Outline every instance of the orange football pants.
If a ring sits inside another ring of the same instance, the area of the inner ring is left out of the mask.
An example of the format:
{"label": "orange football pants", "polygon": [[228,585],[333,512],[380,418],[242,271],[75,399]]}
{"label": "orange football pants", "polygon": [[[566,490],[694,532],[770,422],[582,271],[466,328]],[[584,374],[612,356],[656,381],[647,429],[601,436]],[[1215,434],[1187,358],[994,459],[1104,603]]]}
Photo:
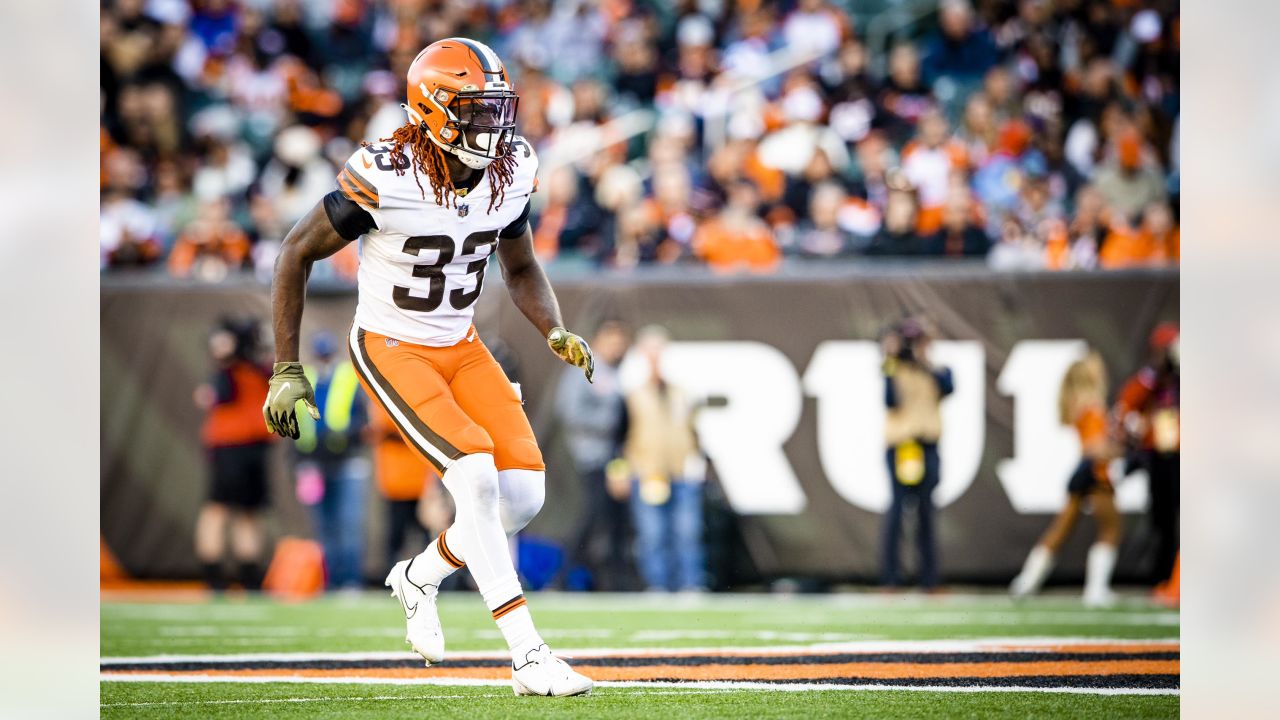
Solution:
{"label": "orange football pants", "polygon": [[350,339],[351,358],[366,392],[385,409],[408,444],[441,473],[463,454],[492,453],[498,470],[516,469],[545,470],[544,462],[521,402],[504,372],[472,328],[467,338],[450,347],[431,347],[414,344],[353,327]]}

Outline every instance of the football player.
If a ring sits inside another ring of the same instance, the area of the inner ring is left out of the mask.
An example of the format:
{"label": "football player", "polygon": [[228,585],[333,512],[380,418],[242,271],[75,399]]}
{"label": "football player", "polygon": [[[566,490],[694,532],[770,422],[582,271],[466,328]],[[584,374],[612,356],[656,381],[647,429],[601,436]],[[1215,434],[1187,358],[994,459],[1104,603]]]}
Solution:
{"label": "football player", "polygon": [[464,38],[448,38],[427,46],[407,71],[407,122],[381,143],[360,147],[337,176],[337,187],[300,220],[283,241],[271,289],[277,359],[263,411],[268,427],[282,436],[297,437],[296,402],[317,417],[312,389],[298,360],[299,329],[307,280],[312,264],[359,238],[358,305],[348,341],[352,360],[368,395],[385,408],[408,443],[439,471],[456,505],[456,521],[419,555],[396,564],[385,581],[406,612],[408,643],[431,665],[444,659],[444,641],[435,605],[438,583],[466,565],[513,654],[513,687],[517,695],[577,695],[590,692],[593,683],[550,652],[533,624],[508,548],[508,538],[526,525],[543,506],[544,464],[519,396],[472,325],[473,310],[482,288],[489,257],[496,253],[512,300],[564,361],[582,369],[590,381],[594,366],[588,343],[565,329],[555,295],[535,257],[528,218],[538,162],[532,147],[514,131],[518,98],[501,59],[485,44]]}

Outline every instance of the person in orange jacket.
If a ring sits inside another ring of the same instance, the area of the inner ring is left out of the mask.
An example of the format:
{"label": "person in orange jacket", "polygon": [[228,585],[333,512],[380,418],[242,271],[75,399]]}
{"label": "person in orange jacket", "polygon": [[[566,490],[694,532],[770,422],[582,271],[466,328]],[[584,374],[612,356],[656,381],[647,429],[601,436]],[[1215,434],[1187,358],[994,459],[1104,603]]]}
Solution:
{"label": "person in orange jacket", "polygon": [[198,514],[195,531],[195,548],[207,585],[216,592],[226,588],[223,564],[227,552],[227,534],[229,529],[231,554],[238,563],[239,581],[245,589],[256,590],[261,587],[264,538],[260,512],[269,504],[268,489],[267,454],[273,435],[262,425],[260,404],[267,391],[269,371],[256,361],[257,320],[241,322],[224,319],[209,336],[209,347],[216,369],[210,381],[197,387],[194,395],[195,403],[207,413],[200,433],[207,455],[211,474],[208,498]]}
{"label": "person in orange jacket", "polygon": [[1149,478],[1150,512],[1156,539],[1155,559],[1150,578],[1153,584],[1166,580],[1173,572],[1179,548],[1180,464],[1180,416],[1179,329],[1176,323],[1166,322],[1158,325],[1149,336],[1150,362],[1140,369],[1123,385],[1116,402],[1115,413],[1122,421],[1131,443],[1137,447],[1137,463],[1147,470]]}

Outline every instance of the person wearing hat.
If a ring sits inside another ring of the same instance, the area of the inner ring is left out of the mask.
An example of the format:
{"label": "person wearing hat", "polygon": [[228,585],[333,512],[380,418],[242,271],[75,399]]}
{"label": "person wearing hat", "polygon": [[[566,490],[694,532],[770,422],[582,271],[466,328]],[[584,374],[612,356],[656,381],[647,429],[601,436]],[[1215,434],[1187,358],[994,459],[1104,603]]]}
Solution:
{"label": "person wearing hat", "polygon": [[1118,397],[1115,411],[1137,452],[1138,464],[1147,470],[1149,478],[1150,512],[1156,539],[1155,559],[1151,576],[1153,584],[1169,579],[1173,571],[1179,550],[1180,462],[1180,415],[1179,326],[1173,322],[1163,322],[1156,326],[1149,336],[1150,361],[1124,384]]}
{"label": "person wearing hat", "polygon": [[364,523],[370,465],[362,450],[361,434],[367,422],[367,411],[352,362],[336,358],[336,342],[328,332],[320,332],[313,337],[312,348],[315,362],[306,369],[313,387],[320,416],[318,421],[305,414],[299,417],[299,437],[295,440],[297,492],[300,501],[311,508],[315,532],[324,549],[328,588],[334,589],[357,589],[363,585]]}

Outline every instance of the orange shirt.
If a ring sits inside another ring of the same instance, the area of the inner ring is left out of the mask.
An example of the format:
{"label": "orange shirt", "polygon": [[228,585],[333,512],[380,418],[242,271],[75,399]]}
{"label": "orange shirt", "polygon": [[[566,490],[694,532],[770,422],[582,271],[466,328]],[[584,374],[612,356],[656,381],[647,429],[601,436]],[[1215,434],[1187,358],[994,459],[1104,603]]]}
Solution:
{"label": "orange shirt", "polygon": [[1101,406],[1091,406],[1082,410],[1077,417],[1074,424],[1083,448],[1104,440],[1106,436],[1106,425],[1105,412]]}
{"label": "orange shirt", "polygon": [[1158,237],[1144,230],[1123,231],[1113,229],[1107,236],[1099,253],[1099,263],[1101,267],[1109,269],[1169,263],[1177,263],[1180,257],[1180,246],[1179,231],[1175,228],[1168,234]]}
{"label": "orange shirt", "polygon": [[[1105,408],[1100,405],[1092,405],[1081,410],[1075,420],[1074,426],[1078,434],[1083,452],[1086,457],[1090,457],[1090,446],[1095,447],[1106,440],[1107,428]],[[1094,475],[1102,482],[1109,482],[1109,460],[1104,457],[1094,457],[1093,462]]]}
{"label": "orange shirt", "polygon": [[170,254],[169,261],[169,271],[176,277],[186,277],[200,255],[211,254],[220,256],[230,265],[237,268],[243,264],[250,251],[250,243],[246,234],[236,226],[229,224],[218,229],[217,234],[203,242],[190,232],[184,232],[177,240]]}
{"label": "orange shirt", "polygon": [[761,222],[752,224],[744,228],[731,228],[720,218],[715,218],[704,223],[695,233],[693,243],[695,251],[713,270],[728,271],[744,268],[754,271],[769,271],[780,261],[781,253],[767,227]]}
{"label": "orange shirt", "polygon": [[262,406],[268,390],[268,374],[251,363],[241,360],[236,362],[226,371],[231,375],[232,395],[228,402],[216,404],[209,410],[202,428],[201,438],[205,446],[210,448],[242,445],[268,441],[275,436],[266,428],[262,413]]}

